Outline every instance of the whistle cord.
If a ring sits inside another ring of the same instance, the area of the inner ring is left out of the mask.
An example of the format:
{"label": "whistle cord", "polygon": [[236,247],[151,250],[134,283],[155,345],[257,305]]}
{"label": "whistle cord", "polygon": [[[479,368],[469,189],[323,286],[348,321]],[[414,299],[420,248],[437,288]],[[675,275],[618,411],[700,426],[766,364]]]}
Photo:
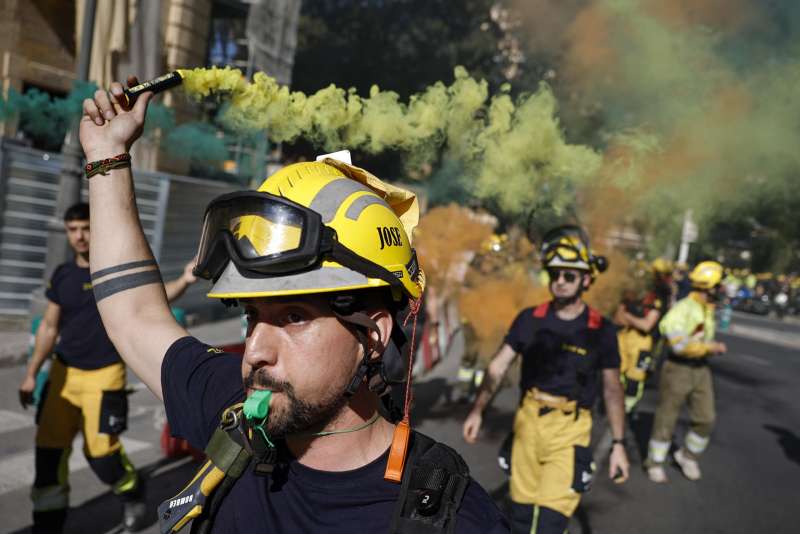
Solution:
{"label": "whistle cord", "polygon": [[337,434],[341,434],[354,432],[362,430],[370,426],[376,422],[379,418],[379,414],[377,411],[370,419],[361,425],[353,428],[340,430],[325,431],[314,433],[308,433],[298,434],[295,436],[310,437],[319,437]]}

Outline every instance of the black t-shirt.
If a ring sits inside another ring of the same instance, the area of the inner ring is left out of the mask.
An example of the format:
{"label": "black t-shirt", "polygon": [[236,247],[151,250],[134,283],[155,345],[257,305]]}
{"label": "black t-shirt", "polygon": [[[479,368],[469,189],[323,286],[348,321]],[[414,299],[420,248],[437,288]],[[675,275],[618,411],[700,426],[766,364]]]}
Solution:
{"label": "black t-shirt", "polygon": [[620,359],[615,326],[607,319],[601,319],[597,328],[592,328],[588,306],[577,318],[567,321],[557,317],[552,306],[548,306],[546,314],[540,318],[534,315],[535,308],[527,308],[518,313],[504,341],[516,352],[522,354],[521,388],[525,390],[535,387],[550,394],[577,399],[580,406],[591,409],[597,395],[600,369],[620,367]]}
{"label": "black t-shirt", "polygon": [[59,265],[54,272],[44,295],[52,302],[60,306],[60,315],[58,327],[60,338],[54,350],[66,365],[87,370],[98,369],[121,361],[120,357],[106,333],[99,314],[93,292],[89,268],[82,268],[73,261]]}
{"label": "black t-shirt", "polygon": [[[248,468],[221,504],[213,529],[214,533],[251,533],[262,532],[279,533],[316,532],[351,534],[355,532],[388,532],[394,507],[399,496],[400,484],[385,481],[383,477],[388,452],[365,467],[345,472],[325,472],[306,467],[295,460],[290,460],[269,476],[257,476]],[[221,412],[227,407],[244,399],[241,371],[241,358],[206,345],[191,337],[184,337],[175,342],[167,351],[162,367],[162,386],[167,416],[173,435],[186,439],[196,448],[203,450],[220,420]],[[468,487],[458,513],[457,533],[494,534],[508,532],[506,521],[484,490],[472,480]]]}

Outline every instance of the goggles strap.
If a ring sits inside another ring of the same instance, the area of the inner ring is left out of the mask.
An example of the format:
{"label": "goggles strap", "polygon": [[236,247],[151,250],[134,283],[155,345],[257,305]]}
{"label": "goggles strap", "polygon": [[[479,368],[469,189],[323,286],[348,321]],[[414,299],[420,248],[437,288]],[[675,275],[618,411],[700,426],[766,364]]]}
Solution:
{"label": "goggles strap", "polygon": [[393,288],[403,291],[403,287],[397,276],[386,269],[376,264],[365,259],[338,242],[334,241],[331,246],[331,251],[330,256],[335,260],[344,266],[352,269],[370,278],[375,278],[380,279],[388,283]]}

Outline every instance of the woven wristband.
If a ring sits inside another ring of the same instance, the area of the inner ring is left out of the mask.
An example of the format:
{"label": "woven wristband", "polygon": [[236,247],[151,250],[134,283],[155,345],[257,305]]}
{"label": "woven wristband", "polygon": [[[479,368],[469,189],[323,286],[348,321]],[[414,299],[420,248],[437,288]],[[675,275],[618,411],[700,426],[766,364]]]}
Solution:
{"label": "woven wristband", "polygon": [[131,161],[130,153],[123,153],[112,157],[87,163],[85,167],[85,172],[87,179],[92,177],[97,174],[107,175],[110,170],[125,167],[130,167]]}

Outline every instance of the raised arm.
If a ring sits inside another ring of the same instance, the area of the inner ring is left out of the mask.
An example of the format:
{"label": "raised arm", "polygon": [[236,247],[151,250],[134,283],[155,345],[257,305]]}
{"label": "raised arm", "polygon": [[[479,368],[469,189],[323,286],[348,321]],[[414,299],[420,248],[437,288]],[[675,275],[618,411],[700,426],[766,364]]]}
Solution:
{"label": "raised arm", "polygon": [[191,260],[185,265],[182,273],[179,277],[164,284],[166,294],[168,302],[171,303],[181,297],[185,292],[189,286],[196,282],[197,279],[192,271],[196,263],[195,260]]}
{"label": "raised arm", "polygon": [[659,311],[655,309],[650,309],[645,316],[646,317],[641,318],[624,311],[622,312],[625,319],[625,323],[627,326],[631,326],[641,332],[646,333],[650,332],[655,326],[661,315]]}
{"label": "raised arm", "polygon": [[[98,174],[90,179],[91,241],[90,265],[95,298],[107,333],[124,360],[157,397],[161,398],[161,364],[166,351],[173,342],[188,334],[172,317],[157,266],[141,226],[136,205],[132,175],[129,166]],[[141,134],[150,93],[141,94],[131,110],[126,104],[122,85],[114,82],[108,92],[98,90],[92,99],[84,100],[80,131],[80,140],[89,163],[126,153]],[[135,78],[128,78],[129,86],[136,83]]]}
{"label": "raised arm", "polygon": [[478,433],[482,423],[482,414],[491,399],[496,392],[504,376],[517,354],[512,347],[504,343],[500,349],[493,358],[490,363],[485,374],[473,407],[470,413],[464,423],[463,430],[464,439],[469,443],[474,443],[477,439]]}

